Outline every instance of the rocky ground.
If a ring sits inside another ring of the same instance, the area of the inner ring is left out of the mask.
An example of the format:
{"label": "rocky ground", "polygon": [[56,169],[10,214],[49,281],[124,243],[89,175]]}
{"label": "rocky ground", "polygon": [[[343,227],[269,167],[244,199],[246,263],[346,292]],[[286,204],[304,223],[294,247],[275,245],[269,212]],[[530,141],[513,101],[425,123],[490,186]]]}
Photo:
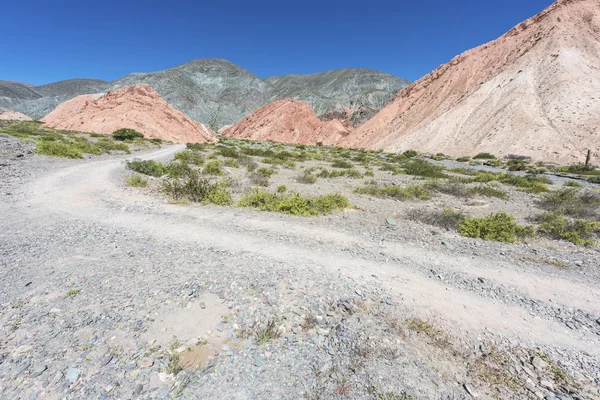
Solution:
{"label": "rocky ground", "polygon": [[[156,191],[158,180],[151,180],[147,189],[128,188],[122,183],[129,174],[122,161],[133,156],[104,156],[80,160],[61,160],[35,155],[31,145],[2,135],[0,147],[0,397],[8,399],[164,399],[450,399],[487,398],[596,399],[600,397],[600,254],[598,250],[540,238],[511,245],[466,238],[456,233],[405,219],[409,208],[456,207],[476,216],[499,210],[515,213],[522,219],[535,211],[535,195],[507,188],[512,200],[481,198],[466,200],[443,195],[424,202],[403,202],[351,194],[356,181],[345,177],[305,185],[289,183],[298,172],[282,169],[272,177],[271,187],[284,183],[309,195],[346,192],[355,208],[327,216],[306,218],[229,207],[172,204]],[[146,159],[168,160],[184,146],[167,146],[143,154]],[[413,178],[376,172],[375,179],[402,182]],[[239,173],[233,167],[226,172],[234,177]]]}

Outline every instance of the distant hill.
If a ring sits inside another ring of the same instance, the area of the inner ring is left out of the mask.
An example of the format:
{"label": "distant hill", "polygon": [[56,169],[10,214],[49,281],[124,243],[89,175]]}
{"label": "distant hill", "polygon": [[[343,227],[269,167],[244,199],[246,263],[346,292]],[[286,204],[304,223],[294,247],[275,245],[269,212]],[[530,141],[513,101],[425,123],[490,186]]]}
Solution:
{"label": "distant hill", "polygon": [[[35,118],[40,118],[48,114],[60,103],[82,94],[102,93],[113,89],[136,84],[147,84],[153,87],[167,102],[197,121],[207,123],[216,115],[220,125],[234,124],[253,111],[273,101],[289,98],[306,101],[313,107],[319,117],[335,112],[353,111],[355,116],[374,114],[392,99],[397,92],[408,86],[409,82],[389,74],[369,69],[345,69],[307,75],[291,75],[262,79],[250,72],[228,61],[220,59],[198,59],[179,66],[162,71],[145,73],[133,73],[111,82],[91,79],[74,79],[33,87],[6,81],[0,81],[0,106],[22,112]],[[362,122],[358,117],[353,123]]]}

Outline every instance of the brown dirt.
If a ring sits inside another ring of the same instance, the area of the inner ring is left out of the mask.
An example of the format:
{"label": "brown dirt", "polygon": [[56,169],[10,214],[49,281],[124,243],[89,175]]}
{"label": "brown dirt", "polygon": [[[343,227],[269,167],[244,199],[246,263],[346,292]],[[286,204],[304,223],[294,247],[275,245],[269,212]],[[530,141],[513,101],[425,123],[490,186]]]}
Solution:
{"label": "brown dirt", "polygon": [[171,106],[149,85],[141,84],[121,88],[104,94],[82,95],[61,104],[51,113],[43,119],[47,126],[54,128],[92,132],[104,134],[110,134],[121,128],[130,128],[138,131],[148,138],[157,138],[177,143],[196,143],[213,142],[215,134],[203,125],[195,121]]}
{"label": "brown dirt", "polygon": [[250,114],[237,124],[224,130],[222,134],[232,138],[282,142],[300,144],[316,144],[320,142],[326,145],[335,145],[350,132],[339,120],[332,120],[324,122],[318,119],[314,111],[308,103],[290,99],[284,99],[267,105]]}
{"label": "brown dirt", "polygon": [[588,148],[600,155],[600,100],[600,3],[596,0],[560,0],[537,15],[520,24],[498,39],[459,55],[399,93],[393,101],[373,118],[342,141],[344,146],[397,151],[412,149],[427,152],[441,152],[455,156],[472,155],[483,151],[501,155],[512,153],[526,155],[539,159],[565,162],[582,161]]}
{"label": "brown dirt", "polygon": [[22,113],[10,110],[0,107],[0,120],[9,120],[28,121],[32,121],[32,118]]}

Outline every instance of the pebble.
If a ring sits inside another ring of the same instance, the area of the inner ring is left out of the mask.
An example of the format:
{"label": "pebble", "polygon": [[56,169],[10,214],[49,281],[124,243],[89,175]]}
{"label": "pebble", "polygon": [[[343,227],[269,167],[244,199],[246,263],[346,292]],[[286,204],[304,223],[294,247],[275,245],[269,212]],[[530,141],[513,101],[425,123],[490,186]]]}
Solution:
{"label": "pebble", "polygon": [[205,302],[201,302],[199,305],[201,309],[206,309],[206,305]]}
{"label": "pebble", "polygon": [[475,390],[473,387],[466,383],[464,385],[465,390],[473,397],[478,399],[479,395]]}
{"label": "pebble", "polygon": [[29,345],[21,345],[23,346],[19,346],[12,354],[13,358],[16,358],[28,353],[32,350],[33,350],[33,346]]}
{"label": "pebble", "polygon": [[387,226],[388,225],[393,226],[397,226],[397,222],[393,219],[390,218],[386,219]]}
{"label": "pebble", "polygon": [[254,366],[259,367],[263,365],[264,364],[264,360],[261,356],[257,355],[254,359],[253,364]]}
{"label": "pebble", "polygon": [[535,356],[532,361],[533,366],[537,369],[540,370],[541,370],[545,369],[548,365],[548,363],[536,356]]}
{"label": "pebble", "polygon": [[32,370],[31,376],[34,377],[36,377],[40,375],[45,371],[47,370],[47,366],[45,365],[36,365]]}
{"label": "pebble", "polygon": [[79,378],[81,374],[81,372],[79,369],[73,368],[68,368],[65,374],[65,378],[71,383],[72,383],[76,382]]}

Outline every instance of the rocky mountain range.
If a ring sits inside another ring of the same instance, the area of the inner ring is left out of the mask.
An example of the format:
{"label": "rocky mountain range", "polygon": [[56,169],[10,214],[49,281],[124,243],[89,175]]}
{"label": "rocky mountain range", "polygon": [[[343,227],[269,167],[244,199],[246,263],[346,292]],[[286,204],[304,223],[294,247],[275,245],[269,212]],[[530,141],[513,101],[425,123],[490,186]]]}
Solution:
{"label": "rocky mountain range", "polygon": [[559,0],[537,15],[521,23],[496,40],[461,54],[405,89],[373,118],[355,130],[341,143],[345,146],[396,151],[411,149],[435,153],[439,152],[459,156],[488,152],[499,155],[514,154],[524,155],[539,159],[563,162],[583,161],[588,148],[600,155],[600,2],[596,0]]}
{"label": "rocky mountain range", "polygon": [[40,86],[33,86],[10,81],[0,81],[0,106],[24,113],[35,118],[40,118],[50,113],[57,105],[78,95],[102,93],[121,87],[138,84],[147,84],[153,87],[167,102],[197,121],[207,123],[216,116],[219,126],[236,123],[246,115],[268,103],[286,98],[307,101],[320,117],[330,113],[344,113],[355,115],[354,123],[358,124],[387,104],[397,92],[409,85],[409,82],[389,74],[368,69],[345,69],[307,75],[290,75],[263,79],[228,61],[220,59],[199,59],[167,70],[147,73],[133,73],[112,82],[90,79],[73,79]]}

